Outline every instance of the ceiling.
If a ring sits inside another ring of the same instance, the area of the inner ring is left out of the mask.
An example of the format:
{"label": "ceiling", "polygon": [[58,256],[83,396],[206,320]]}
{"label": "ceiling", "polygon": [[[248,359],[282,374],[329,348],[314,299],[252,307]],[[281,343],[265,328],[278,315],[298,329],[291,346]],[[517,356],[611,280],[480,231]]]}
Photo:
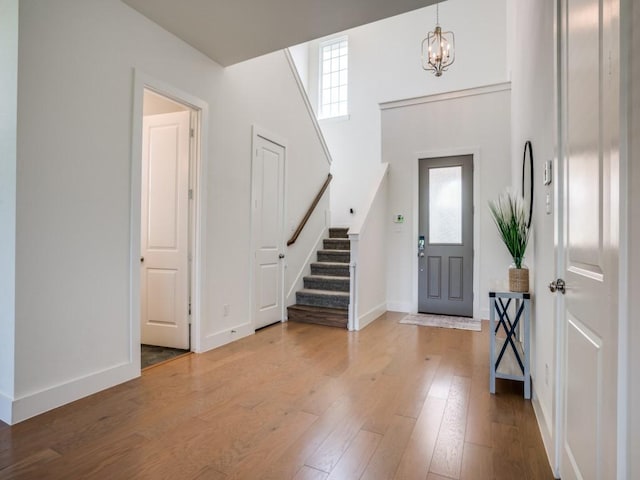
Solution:
{"label": "ceiling", "polygon": [[435,4],[437,0],[179,0],[121,0],[148,18],[202,52],[221,65],[226,66],[294,45],[430,5]]}

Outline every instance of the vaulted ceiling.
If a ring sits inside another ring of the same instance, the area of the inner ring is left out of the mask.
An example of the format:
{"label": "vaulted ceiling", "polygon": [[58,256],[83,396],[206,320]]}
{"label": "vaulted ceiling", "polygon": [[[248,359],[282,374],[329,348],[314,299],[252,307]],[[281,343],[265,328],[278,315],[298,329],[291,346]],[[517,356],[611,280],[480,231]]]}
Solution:
{"label": "vaulted ceiling", "polygon": [[226,66],[290,46],[437,3],[436,0],[178,0],[121,0],[156,23],[202,52],[221,65]]}

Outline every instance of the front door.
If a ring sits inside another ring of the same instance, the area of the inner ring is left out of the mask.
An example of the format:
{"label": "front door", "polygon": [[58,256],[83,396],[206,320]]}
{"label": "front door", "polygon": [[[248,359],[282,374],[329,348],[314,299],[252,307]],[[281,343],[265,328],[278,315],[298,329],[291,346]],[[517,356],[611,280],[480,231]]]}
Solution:
{"label": "front door", "polygon": [[141,224],[141,343],[183,349],[189,349],[188,260],[188,215],[190,112],[182,112],[145,116],[143,120],[143,148],[142,169]]}
{"label": "front door", "polygon": [[419,273],[418,284],[418,312],[473,317],[473,157],[469,155],[461,156],[421,159],[419,163],[419,227],[418,250]]}
{"label": "front door", "polygon": [[562,111],[562,128],[565,140],[564,171],[566,188],[561,196],[566,236],[564,240],[564,260],[558,271],[566,284],[566,295],[558,300],[565,306],[559,320],[562,324],[564,336],[563,348],[564,434],[561,438],[561,476],[563,480],[584,479],[616,479],[617,326],[619,185],[617,144],[619,128],[619,42],[618,37],[619,5],[617,0],[562,0],[563,22],[561,69],[561,95],[564,99]]}
{"label": "front door", "polygon": [[252,222],[254,253],[254,327],[259,328],[283,320],[282,276],[284,207],[284,171],[285,151],[283,147],[257,134],[254,138],[254,153],[252,183]]}

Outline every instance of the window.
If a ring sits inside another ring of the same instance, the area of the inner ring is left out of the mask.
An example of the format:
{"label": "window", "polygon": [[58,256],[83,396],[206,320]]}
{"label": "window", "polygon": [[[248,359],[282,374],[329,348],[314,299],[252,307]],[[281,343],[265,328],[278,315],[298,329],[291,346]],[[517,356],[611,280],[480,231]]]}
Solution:
{"label": "window", "polygon": [[348,115],[348,41],[346,36],[320,44],[320,118],[326,118],[344,116]]}
{"label": "window", "polygon": [[453,166],[451,167],[429,168],[429,244],[462,244],[462,166]]}

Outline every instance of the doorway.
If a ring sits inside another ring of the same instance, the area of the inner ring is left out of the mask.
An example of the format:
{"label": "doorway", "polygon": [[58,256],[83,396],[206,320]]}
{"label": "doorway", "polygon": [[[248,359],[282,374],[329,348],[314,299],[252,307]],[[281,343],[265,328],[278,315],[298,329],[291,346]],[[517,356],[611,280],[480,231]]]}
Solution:
{"label": "doorway", "polygon": [[191,282],[193,186],[193,167],[197,150],[195,143],[195,125],[197,121],[197,111],[192,107],[145,88],[143,102],[141,182],[140,251],[140,324],[141,364],[142,368],[174,358],[191,350],[190,318],[191,314]]}
{"label": "doorway", "polygon": [[419,160],[418,239],[418,312],[445,315],[473,317],[473,267],[474,263],[473,174],[473,155],[459,155],[446,157],[424,158]]}

